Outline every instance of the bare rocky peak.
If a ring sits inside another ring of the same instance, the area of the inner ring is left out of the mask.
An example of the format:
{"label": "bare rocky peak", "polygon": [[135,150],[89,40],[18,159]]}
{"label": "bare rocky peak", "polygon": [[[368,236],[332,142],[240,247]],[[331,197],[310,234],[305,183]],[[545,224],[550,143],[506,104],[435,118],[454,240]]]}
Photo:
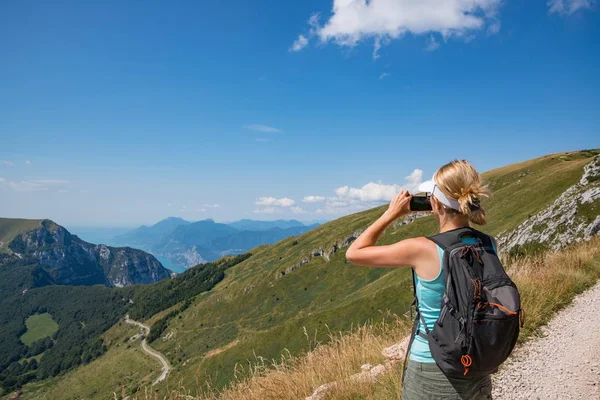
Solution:
{"label": "bare rocky peak", "polygon": [[38,227],[17,235],[8,245],[10,253],[20,258],[26,257],[43,268],[57,284],[76,285],[90,285],[99,284],[118,287],[140,284],[152,283],[170,277],[169,273],[154,256],[139,250],[123,247],[113,247],[91,244],[70,233],[63,227],[49,220],[43,220]]}

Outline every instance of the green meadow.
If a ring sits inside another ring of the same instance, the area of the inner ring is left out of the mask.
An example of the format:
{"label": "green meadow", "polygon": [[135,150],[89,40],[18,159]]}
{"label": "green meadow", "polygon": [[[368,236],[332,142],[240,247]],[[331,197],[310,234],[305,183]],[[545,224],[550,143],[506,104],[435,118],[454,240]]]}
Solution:
{"label": "green meadow", "polygon": [[21,337],[21,341],[26,345],[31,345],[35,341],[47,337],[51,337],[58,329],[58,324],[54,321],[49,313],[42,313],[33,315],[27,318],[26,323],[27,330]]}

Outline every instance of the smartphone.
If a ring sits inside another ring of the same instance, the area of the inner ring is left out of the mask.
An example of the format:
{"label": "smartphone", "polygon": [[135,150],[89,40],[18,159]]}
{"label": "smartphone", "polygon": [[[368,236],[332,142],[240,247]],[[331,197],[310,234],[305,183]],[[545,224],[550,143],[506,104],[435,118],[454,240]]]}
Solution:
{"label": "smartphone", "polygon": [[430,211],[433,209],[432,208],[429,197],[425,195],[413,195],[410,201],[410,210],[413,211]]}

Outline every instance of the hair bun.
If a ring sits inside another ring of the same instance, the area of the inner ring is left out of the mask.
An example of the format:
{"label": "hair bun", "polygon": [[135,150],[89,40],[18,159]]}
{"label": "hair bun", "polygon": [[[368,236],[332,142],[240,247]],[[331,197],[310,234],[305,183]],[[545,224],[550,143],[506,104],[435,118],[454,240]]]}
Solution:
{"label": "hair bun", "polygon": [[467,188],[461,188],[461,192],[458,198],[458,202],[460,203],[461,207],[461,212],[467,214],[470,212],[480,208],[480,200],[475,188],[472,186]]}
{"label": "hair bun", "polygon": [[470,221],[480,225],[486,224],[486,219],[485,212],[480,201],[484,197],[489,197],[490,193],[487,186],[484,184],[481,176],[469,162],[465,160],[455,160],[438,169],[434,175],[434,179],[439,185],[441,190],[447,195],[457,200],[460,206],[459,212],[468,216]]}
{"label": "hair bun", "polygon": [[478,198],[468,204],[471,212],[477,211],[481,208],[480,199]]}

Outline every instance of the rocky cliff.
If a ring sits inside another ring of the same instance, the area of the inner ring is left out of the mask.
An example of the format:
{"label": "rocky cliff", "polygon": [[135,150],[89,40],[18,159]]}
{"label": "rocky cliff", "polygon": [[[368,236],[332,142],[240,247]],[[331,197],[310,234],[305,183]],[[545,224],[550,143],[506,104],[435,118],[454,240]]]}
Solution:
{"label": "rocky cliff", "polygon": [[500,233],[499,238],[499,247],[502,251],[512,255],[546,249],[558,250],[570,244],[584,240],[600,233],[600,181],[600,156],[598,156],[584,167],[583,175],[577,183],[570,187],[550,205],[538,213],[530,217],[516,228],[508,232]]}
{"label": "rocky cliff", "polygon": [[88,285],[101,284],[112,287],[119,287],[137,284],[146,284],[155,282],[170,277],[169,271],[163,267],[155,257],[142,251],[126,247],[120,248],[91,244],[70,233],[63,227],[49,220],[42,220],[38,227],[18,234],[7,244],[8,251],[13,257],[30,260],[41,267],[52,279],[56,284],[75,285]]}

